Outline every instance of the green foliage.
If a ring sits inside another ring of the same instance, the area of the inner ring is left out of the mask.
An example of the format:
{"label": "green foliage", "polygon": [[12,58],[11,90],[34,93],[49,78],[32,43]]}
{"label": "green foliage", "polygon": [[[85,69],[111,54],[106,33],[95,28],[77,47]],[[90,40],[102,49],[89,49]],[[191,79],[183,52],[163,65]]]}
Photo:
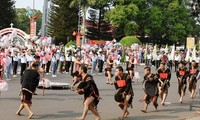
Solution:
{"label": "green foliage", "polygon": [[103,0],[99,0],[101,1],[97,1],[95,5],[91,7],[93,8],[88,10],[89,15],[87,21],[87,27],[86,25],[87,30],[86,35],[88,39],[97,40],[113,40],[112,31],[112,25],[108,22],[104,21],[104,16],[106,11],[108,11],[107,7],[110,5]]}
{"label": "green foliage", "polygon": [[71,0],[52,0],[53,3],[57,5],[59,5],[59,7],[55,6],[52,6],[50,14],[50,18],[47,28],[48,26],[48,35],[53,36],[55,37],[55,41],[57,45],[58,44],[61,42],[65,44],[67,43],[69,39],[74,39],[76,38],[72,36],[73,31],[76,31],[77,27],[78,19],[78,8],[76,7],[70,7],[69,5],[71,2]]}
{"label": "green foliage", "polygon": [[16,21],[15,19],[16,13],[15,15],[14,5],[15,1],[11,0],[1,0],[0,5],[0,30],[6,28],[10,27],[11,22],[12,23],[15,25],[16,25]]}
{"label": "green foliage", "polygon": [[122,39],[120,42],[123,46],[128,47],[129,47],[133,44],[135,43],[140,44],[141,44],[140,40],[138,38],[134,36],[127,36],[123,38]]}
{"label": "green foliage", "polygon": [[[24,8],[16,8],[15,10],[16,12],[17,17],[16,15],[16,21],[17,25],[16,23],[16,28],[20,29],[24,31],[28,34],[30,34],[30,20],[28,16],[26,16],[27,10]],[[42,15],[41,11],[38,10],[34,10],[33,12],[35,17],[36,16],[37,16],[36,25],[36,33],[38,33],[41,28],[42,16]]]}
{"label": "green foliage", "polygon": [[69,47],[72,45],[72,46],[76,46],[76,44],[72,41],[70,41],[64,46]]}
{"label": "green foliage", "polygon": [[109,11],[106,15],[106,20],[111,22],[116,28],[121,28],[116,31],[127,36],[130,35],[135,35],[135,34],[140,36],[143,38],[147,35],[149,36],[151,40],[155,40],[154,42],[162,43],[165,44],[170,42],[173,43],[179,41],[185,42],[187,36],[191,34],[193,35],[197,35],[198,33],[199,25],[195,23],[198,22],[192,17],[191,16],[191,12],[188,8],[187,5],[188,1],[185,1],[184,3],[180,0],[113,0],[113,2],[114,8]]}

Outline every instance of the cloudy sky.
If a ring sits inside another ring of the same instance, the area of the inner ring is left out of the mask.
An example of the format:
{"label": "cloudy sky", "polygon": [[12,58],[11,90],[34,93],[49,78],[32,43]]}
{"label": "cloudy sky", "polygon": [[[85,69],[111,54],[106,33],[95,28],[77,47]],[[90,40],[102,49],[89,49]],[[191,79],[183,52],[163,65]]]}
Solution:
{"label": "cloudy sky", "polygon": [[29,6],[31,8],[33,8],[33,1],[35,1],[35,9],[37,9],[41,11],[42,13],[43,7],[43,0],[14,0],[17,2],[15,4],[16,8],[27,8]]}

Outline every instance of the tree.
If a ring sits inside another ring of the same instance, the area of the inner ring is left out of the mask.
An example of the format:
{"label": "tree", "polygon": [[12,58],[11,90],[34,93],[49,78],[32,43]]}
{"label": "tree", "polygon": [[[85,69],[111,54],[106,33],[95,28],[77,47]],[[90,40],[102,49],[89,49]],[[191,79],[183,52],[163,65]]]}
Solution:
{"label": "tree", "polygon": [[199,25],[197,25],[195,20],[191,17],[190,12],[190,11],[187,6],[187,0],[169,0],[171,1],[165,0],[123,0],[117,1],[119,0],[113,0],[114,9],[108,12],[107,16],[107,20],[108,20],[113,23],[112,24],[118,28],[122,28],[121,33],[124,31],[125,35],[136,34],[137,36],[141,36],[141,39],[145,38],[145,36],[149,36],[150,40],[149,42],[164,44],[169,43],[167,44],[172,44],[177,42],[180,41],[184,42],[189,34],[197,34],[197,30],[199,27]]}
{"label": "tree", "polygon": [[86,15],[88,8],[90,5],[94,5],[96,1],[97,0],[72,0],[70,4],[71,7],[78,6],[79,6],[79,3],[81,7],[84,14],[83,19],[83,26],[82,24],[83,28],[82,29],[83,39],[85,41],[86,30],[85,32],[86,28]]}
{"label": "tree", "polygon": [[0,19],[1,17],[0,22],[0,30],[11,26],[9,25],[12,23],[16,24],[14,23],[16,23],[15,18],[16,14],[15,13],[14,7],[15,9],[14,3],[15,5],[15,1],[11,0],[1,0],[0,7]]}
{"label": "tree", "polygon": [[124,0],[116,1],[118,0],[114,1],[115,8],[110,10],[110,11],[107,12],[105,20],[110,21],[114,27],[119,28],[124,32],[121,33],[127,35],[125,36],[132,35],[136,31],[137,27],[138,27],[136,21],[135,23],[135,18],[138,13],[139,9],[138,8],[134,3],[133,5],[133,1],[129,0]]}
{"label": "tree", "polygon": [[[17,25],[16,23],[16,28],[18,28],[24,31],[28,34],[30,33],[30,20],[27,15],[26,16],[27,10],[24,8],[17,8],[15,9],[16,13],[16,21]],[[38,10],[34,10],[33,12],[36,17],[37,15],[36,24],[36,33],[38,33],[41,27],[42,15],[42,13]]]}
{"label": "tree", "polygon": [[74,37],[72,36],[73,30],[74,32],[77,28],[78,14],[78,9],[75,5],[75,7],[70,7],[69,5],[71,2],[71,0],[52,0],[53,6],[51,6],[50,17],[49,22],[47,28],[48,26],[48,35],[55,37],[55,41],[57,45],[58,44],[61,42],[65,44],[71,39],[74,39]]}
{"label": "tree", "polygon": [[108,11],[109,4],[108,1],[102,0],[98,0],[100,1],[96,1],[95,5],[91,6],[92,7],[88,10],[89,16],[87,20],[87,27],[86,25],[87,30],[86,34],[87,38],[95,40],[113,40],[112,30],[112,26],[108,21],[107,23],[104,19],[105,12]]}
{"label": "tree", "polygon": [[120,42],[121,44],[126,47],[130,47],[132,44],[136,43],[137,44],[141,44],[140,40],[136,37],[134,36],[127,36],[123,38],[120,40]]}

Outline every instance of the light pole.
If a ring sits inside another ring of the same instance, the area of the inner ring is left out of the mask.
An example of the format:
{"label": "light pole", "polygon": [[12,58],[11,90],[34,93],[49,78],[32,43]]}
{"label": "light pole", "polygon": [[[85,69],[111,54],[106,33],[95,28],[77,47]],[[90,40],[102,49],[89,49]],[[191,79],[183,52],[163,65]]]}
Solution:
{"label": "light pole", "polygon": [[44,0],[43,10],[42,19],[41,33],[41,36],[44,37],[46,36],[46,28],[47,16],[48,12],[47,14],[48,4],[48,0]]}

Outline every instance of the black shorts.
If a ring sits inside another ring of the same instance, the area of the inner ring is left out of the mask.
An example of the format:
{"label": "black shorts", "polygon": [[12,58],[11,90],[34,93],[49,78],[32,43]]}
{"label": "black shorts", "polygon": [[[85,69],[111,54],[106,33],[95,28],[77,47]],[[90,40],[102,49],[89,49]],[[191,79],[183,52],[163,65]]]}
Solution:
{"label": "black shorts", "polygon": [[32,93],[29,92],[25,90],[22,90],[22,95],[21,102],[23,103],[32,104],[32,100],[31,102],[32,98]]}

